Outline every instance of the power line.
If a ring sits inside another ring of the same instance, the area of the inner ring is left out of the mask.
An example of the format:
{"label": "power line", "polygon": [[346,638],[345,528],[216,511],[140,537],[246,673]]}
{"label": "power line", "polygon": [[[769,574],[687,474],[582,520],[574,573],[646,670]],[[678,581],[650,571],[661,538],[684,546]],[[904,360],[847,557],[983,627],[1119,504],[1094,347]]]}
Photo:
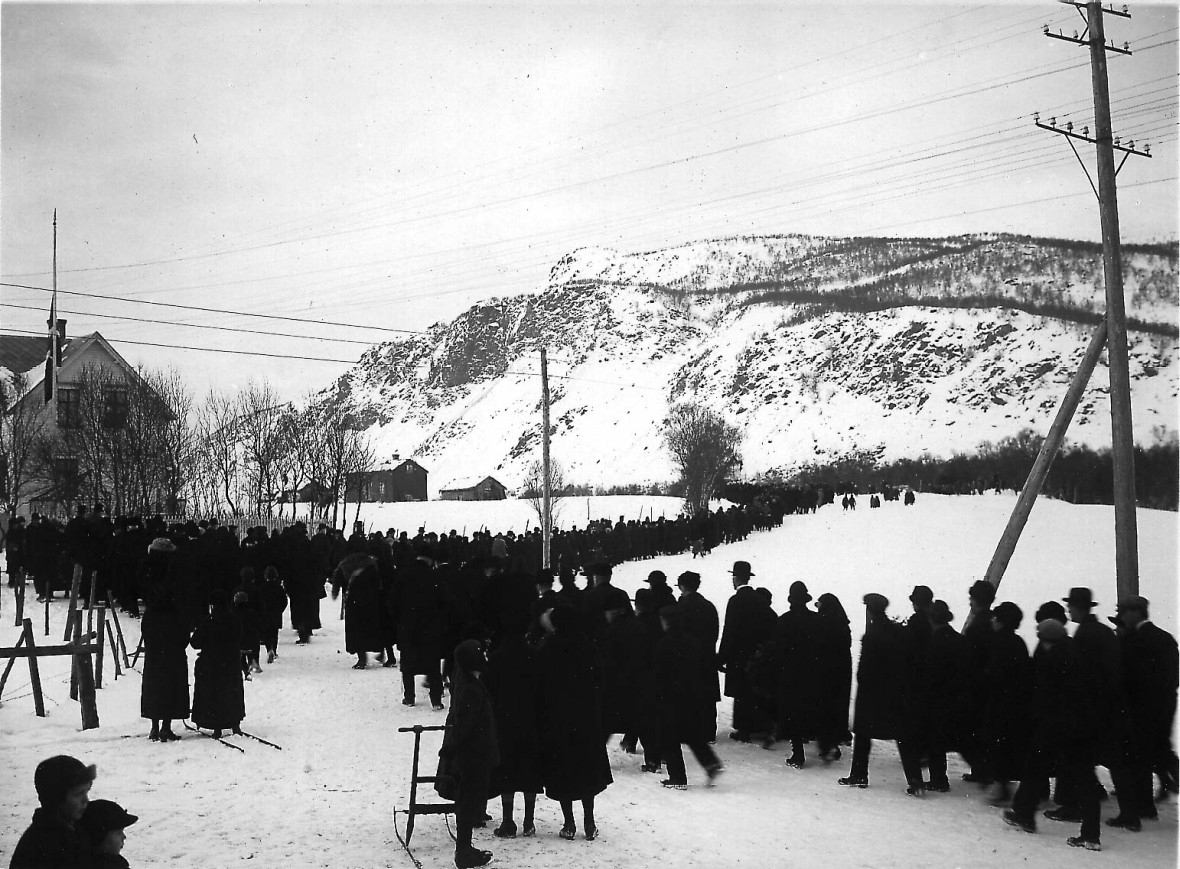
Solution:
{"label": "power line", "polygon": [[[310,320],[280,315],[254,313],[148,300],[64,290],[58,289],[59,294],[145,305],[173,308],[209,313],[302,323],[312,325],[334,326],[413,335],[428,334],[420,330],[413,330],[367,325],[362,325],[324,320]],[[0,286],[48,292],[53,292],[52,288],[5,282],[0,282]]]}

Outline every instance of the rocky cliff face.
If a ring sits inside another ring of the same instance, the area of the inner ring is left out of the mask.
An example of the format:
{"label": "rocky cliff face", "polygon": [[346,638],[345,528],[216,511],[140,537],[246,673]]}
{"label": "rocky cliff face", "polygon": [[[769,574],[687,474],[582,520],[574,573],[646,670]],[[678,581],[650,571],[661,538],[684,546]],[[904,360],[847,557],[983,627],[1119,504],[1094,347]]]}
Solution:
{"label": "rocky cliff face", "polygon": [[[371,432],[379,453],[411,455],[431,471],[431,491],[491,474],[513,489],[541,451],[540,349],[547,347],[550,361],[552,451],[570,482],[606,485],[670,480],[674,475],[659,434],[670,404],[693,399],[719,410],[744,430],[744,475],[870,449],[885,457],[966,451],[1029,427],[1046,430],[1104,308],[1101,250],[1095,245],[1007,236],[976,236],[940,239],[852,239],[793,237],[719,239],[638,255],[579,249],[553,265],[548,286],[536,294],[491,300],[415,339],[378,345],[321,397],[347,407]],[[1136,440],[1148,445],[1177,427],[1177,251],[1173,246],[1124,249]],[[1095,373],[1069,434],[1071,441],[1101,447],[1110,444],[1106,362]]]}

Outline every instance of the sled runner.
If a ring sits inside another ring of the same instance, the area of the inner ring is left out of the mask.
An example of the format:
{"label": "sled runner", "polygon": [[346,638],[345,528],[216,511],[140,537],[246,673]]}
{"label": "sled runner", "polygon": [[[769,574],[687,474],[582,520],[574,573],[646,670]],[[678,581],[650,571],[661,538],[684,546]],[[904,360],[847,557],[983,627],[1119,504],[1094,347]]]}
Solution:
{"label": "sled runner", "polygon": [[[427,803],[418,803],[418,784],[433,784],[450,777],[431,775],[419,775],[421,734],[428,731],[442,731],[446,729],[446,725],[415,726],[398,728],[398,733],[414,733],[414,745],[408,809],[394,811],[394,829],[398,840],[417,867],[421,867],[421,863],[414,857],[409,844],[413,833],[416,815],[455,813],[455,806],[453,802]],[[397,828],[397,815],[400,811],[407,815],[405,838]]]}

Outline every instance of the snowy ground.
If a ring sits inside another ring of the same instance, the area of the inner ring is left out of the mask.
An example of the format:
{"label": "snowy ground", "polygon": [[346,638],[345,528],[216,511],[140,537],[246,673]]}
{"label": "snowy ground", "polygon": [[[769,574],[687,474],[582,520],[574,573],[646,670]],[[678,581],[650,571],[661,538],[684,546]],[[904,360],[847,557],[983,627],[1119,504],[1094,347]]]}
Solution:
{"label": "snowy ground", "polygon": [[[13,668],[0,711],[0,865],[6,862],[35,805],[32,770],[47,755],[67,752],[99,766],[92,796],[115,799],[142,819],[129,832],[125,855],[133,867],[411,867],[394,836],[392,812],[406,806],[412,737],[396,733],[398,726],[444,720],[427,706],[400,706],[400,673],[387,669],[351,670],[335,605],[323,603],[324,628],[308,647],[296,647],[289,629],[280,636],[280,660],[248,684],[246,729],[284,746],[282,752],[246,739],[243,754],[187,731],[177,744],[150,743],[138,714],[139,678],[134,672],[114,682],[110,664],[98,700],[102,727],[82,733],[78,706],[68,699],[68,659],[43,659],[48,718],[35,717],[23,661]],[[906,797],[895,748],[877,743],[868,791],[849,791],[834,784],[848,766],[812,761],[800,772],[784,767],[785,749],[770,751],[721,739],[718,748],[727,770],[711,790],[689,757],[690,791],[666,791],[629,756],[610,746],[615,782],[598,800],[599,840],[561,841],[558,806],[542,797],[538,802],[538,838],[501,841],[477,830],[477,845],[497,852],[492,865],[605,867],[654,865],[712,867],[988,867],[1030,864],[1042,869],[1103,863],[1125,867],[1174,867],[1177,854],[1177,807],[1173,801],[1139,835],[1103,828],[1103,854],[1082,853],[1064,846],[1077,827],[1042,820],[1036,837],[1008,828],[976,788],[957,782],[963,764],[952,758],[952,792],[919,801]],[[814,595],[831,590],[847,604],[856,636],[863,630],[863,610],[855,603],[868,591],[880,591],[895,602],[890,612],[904,616],[909,588],[923,582],[949,602],[961,626],[969,583],[983,574],[1015,499],[1010,496],[920,497],[914,508],[893,504],[847,513],[829,505],[813,516],[788,517],[783,528],[716,551],[702,561],[686,556],[622,565],[615,582],[632,593],[652,568],[673,576],[690,567],[703,575],[702,592],[722,609],[731,591],[727,570],[735,559],[746,559],[782,609],[790,581],[804,579]],[[1025,609],[1027,638],[1036,606],[1079,585],[1093,588],[1103,617],[1114,612],[1113,509],[1040,501],[999,592]],[[1152,600],[1154,620],[1173,633],[1177,630],[1177,514],[1139,511],[1141,592]],[[506,501],[498,504],[404,505],[415,514],[361,512],[380,527],[455,526],[510,528],[524,505]],[[425,867],[451,866],[452,845],[442,817],[420,817],[412,841]],[[637,514],[640,500],[620,499],[590,506],[596,517]],[[16,640],[11,593],[5,588],[0,615],[0,646]],[[64,605],[52,607],[52,642],[59,642]],[[426,739],[424,766],[432,766],[437,742]],[[658,517],[668,503],[646,499]],[[138,625],[124,624],[133,647]],[[729,721],[729,704],[721,704],[720,721]],[[35,609],[39,641],[44,609]]]}

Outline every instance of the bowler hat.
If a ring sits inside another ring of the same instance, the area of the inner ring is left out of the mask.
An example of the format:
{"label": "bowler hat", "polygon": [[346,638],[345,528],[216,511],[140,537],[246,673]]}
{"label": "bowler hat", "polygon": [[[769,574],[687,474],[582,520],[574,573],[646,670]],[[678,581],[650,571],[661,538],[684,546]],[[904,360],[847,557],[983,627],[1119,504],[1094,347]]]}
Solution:
{"label": "bowler hat", "polygon": [[667,578],[665,572],[658,570],[652,570],[645,581],[653,585],[667,585]]}
{"label": "bowler hat", "polygon": [[995,599],[996,591],[995,587],[985,580],[978,580],[971,585],[968,594],[970,599],[990,606]]}
{"label": "bowler hat", "polygon": [[928,586],[922,585],[916,585],[909,597],[911,602],[922,605],[930,605],[934,600],[934,596],[932,591]]}
{"label": "bowler hat", "polygon": [[80,785],[94,782],[97,768],[68,755],[58,755],[46,759],[37,766],[34,775],[34,784],[39,800],[44,807],[54,807],[63,800],[71,789]]}
{"label": "bowler hat", "polygon": [[1149,602],[1146,598],[1136,595],[1121,597],[1116,607],[1116,612],[1120,613],[1126,610],[1140,610],[1146,614],[1149,610]]}
{"label": "bowler hat", "polygon": [[1019,628],[1023,617],[1023,612],[1016,604],[1009,601],[1004,601],[992,609],[992,617],[997,620],[1005,627],[1013,631]]}
{"label": "bowler hat", "polygon": [[889,601],[885,596],[878,593],[869,593],[864,596],[863,600],[865,605],[868,610],[875,612],[883,613],[889,605]]}
{"label": "bowler hat", "polygon": [[797,601],[805,603],[813,599],[803,581],[793,581],[789,588],[788,601],[793,603]]}
{"label": "bowler hat", "polygon": [[949,624],[954,618],[954,614],[950,611],[947,603],[942,600],[936,600],[931,602],[929,612],[929,616],[930,620],[939,625]]}
{"label": "bowler hat", "polygon": [[1064,609],[1058,601],[1048,601],[1041,605],[1036,612],[1034,620],[1038,623],[1047,618],[1052,618],[1064,623],[1068,621],[1068,617]]}
{"label": "bowler hat", "polygon": [[1091,608],[1097,604],[1092,597],[1092,593],[1089,588],[1079,587],[1071,588],[1068,596],[1061,600],[1071,606]]}
{"label": "bowler hat", "polygon": [[80,821],[81,825],[86,832],[92,844],[98,846],[109,832],[123,829],[133,824],[138,820],[138,816],[130,814],[117,803],[109,800],[101,799],[90,801]]}
{"label": "bowler hat", "polygon": [[733,568],[731,569],[730,573],[736,576],[742,576],[751,577],[755,575],[752,572],[749,562],[740,560],[734,562]]}

